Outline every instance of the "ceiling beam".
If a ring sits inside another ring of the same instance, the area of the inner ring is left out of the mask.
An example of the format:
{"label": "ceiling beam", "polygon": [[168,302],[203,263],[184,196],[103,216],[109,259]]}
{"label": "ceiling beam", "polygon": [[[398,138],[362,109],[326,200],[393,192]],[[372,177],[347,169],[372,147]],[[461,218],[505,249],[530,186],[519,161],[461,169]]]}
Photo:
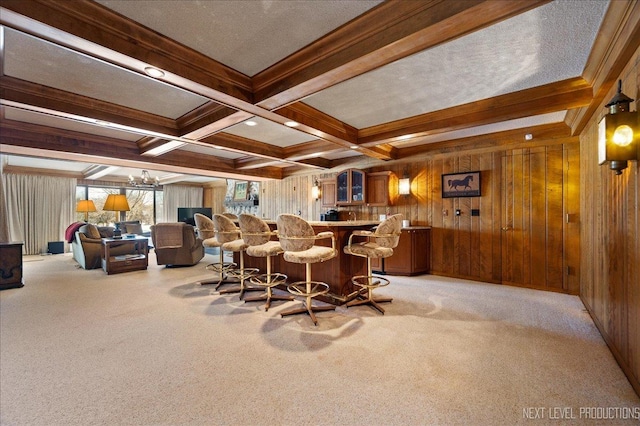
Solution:
{"label": "ceiling beam", "polygon": [[50,152],[57,152],[70,158],[75,155],[81,157],[83,161],[94,162],[102,164],[157,168],[161,165],[168,166],[162,170],[184,173],[197,173],[204,176],[221,177],[232,177],[238,174],[253,178],[280,179],[282,175],[281,170],[276,168],[263,168],[239,172],[235,169],[233,160],[209,155],[205,156],[195,153],[177,150],[170,155],[163,158],[151,157],[146,157],[139,154],[137,144],[133,142],[36,125],[10,120],[3,120],[2,141],[3,151],[17,153],[23,148],[33,151],[40,150]]}
{"label": "ceiling beam", "polygon": [[315,42],[253,77],[256,104],[266,109],[273,110],[300,100],[322,90],[410,55],[452,40],[549,2],[551,0],[514,0],[506,1],[460,0],[412,1],[391,0],[383,3]]}
{"label": "ceiling beam", "polygon": [[362,129],[359,132],[359,143],[364,144],[378,144],[382,142],[393,142],[404,136],[418,137],[490,124],[536,115],[567,110],[589,105],[592,100],[592,88],[584,79],[578,77],[512,93],[420,115]]}

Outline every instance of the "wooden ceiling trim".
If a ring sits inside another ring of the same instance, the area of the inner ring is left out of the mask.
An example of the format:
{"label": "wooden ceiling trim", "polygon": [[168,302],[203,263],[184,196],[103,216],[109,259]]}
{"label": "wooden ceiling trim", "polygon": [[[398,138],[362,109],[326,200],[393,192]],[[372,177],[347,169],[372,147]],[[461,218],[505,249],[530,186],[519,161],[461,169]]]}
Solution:
{"label": "wooden ceiling trim", "polygon": [[[544,125],[474,136],[447,141],[433,143],[429,143],[403,148],[398,148],[400,157],[404,159],[424,154],[441,154],[464,151],[489,150],[530,147],[542,144],[548,144],[552,141],[559,143],[576,142],[579,138],[571,136],[569,127],[563,123],[553,123]],[[524,133],[530,133],[534,137],[532,141],[524,141]]]}
{"label": "wooden ceiling trim", "polygon": [[357,143],[358,130],[354,127],[302,102],[298,102],[278,109],[275,112],[289,119],[331,135],[353,144]]}
{"label": "wooden ceiling trim", "polygon": [[449,108],[383,124],[359,130],[359,140],[361,144],[373,144],[396,141],[399,137],[407,135],[421,136],[468,128],[480,125],[491,124],[518,118],[570,109],[584,106],[590,104],[592,97],[592,89],[583,78],[578,77],[499,96],[492,98],[470,103],[453,108]]}
{"label": "wooden ceiling trim", "polygon": [[[210,101],[178,118],[176,121],[177,126],[180,130],[180,134],[184,137],[199,138],[194,134],[202,131],[202,129],[211,124],[223,120],[237,112],[235,109]],[[209,133],[201,137],[207,136],[212,133]],[[190,134],[193,136],[184,136]]]}
{"label": "wooden ceiling trim", "polygon": [[382,4],[328,35],[313,43],[253,77],[256,104],[270,110],[292,103],[321,90],[394,61],[469,33],[546,3],[551,0],[518,0],[497,2],[474,0],[440,0],[425,2],[391,1]]}
{"label": "wooden ceiling trim", "polygon": [[201,121],[181,130],[183,133],[183,137],[191,139],[202,139],[215,134],[227,128],[244,121],[254,116],[255,115],[242,111],[238,111],[232,108],[225,107],[219,110],[214,114],[205,118]]}
{"label": "wooden ceiling trim", "polygon": [[70,117],[74,115],[102,121],[116,123],[140,129],[164,134],[172,136],[178,136],[178,130],[174,120],[167,118],[111,103],[83,96],[4,75],[0,79],[0,99],[20,104],[29,105],[53,111],[60,111],[62,116]]}
{"label": "wooden ceiling trim", "polygon": [[[176,150],[161,158],[151,157],[145,157],[139,154],[137,144],[133,142],[36,125],[8,120],[3,121],[2,142],[3,147],[16,147],[9,151],[32,150],[40,150],[47,153],[46,158],[56,158],[55,152],[63,156],[57,158],[67,159],[74,156],[82,157],[82,161],[97,162],[104,164],[124,165],[126,163],[134,167],[143,167],[150,164],[184,168],[182,172],[188,168],[193,169],[189,174],[198,172],[206,176],[217,176],[217,173],[223,173],[227,176],[237,175],[233,160],[212,156],[208,156]],[[241,175],[271,179],[280,179],[282,175],[281,170],[276,168],[263,168],[244,172]]]}
{"label": "wooden ceiling trim", "polygon": [[39,22],[26,21],[13,14],[3,12],[0,22],[8,26],[108,61],[142,73],[145,65],[149,65],[213,88],[220,92],[248,102],[252,100],[251,81],[248,77],[202,54],[122,16],[93,1],[87,0],[66,1],[38,0],[3,0],[2,7]]}
{"label": "wooden ceiling trim", "polygon": [[611,2],[603,21],[583,73],[584,78],[592,85],[594,94],[592,102],[589,106],[569,111],[565,120],[572,129],[573,134],[580,134],[590,119],[601,107],[611,89],[617,82],[618,76],[622,73],[625,66],[631,59],[639,47],[640,33],[640,4],[636,2],[618,2]]}

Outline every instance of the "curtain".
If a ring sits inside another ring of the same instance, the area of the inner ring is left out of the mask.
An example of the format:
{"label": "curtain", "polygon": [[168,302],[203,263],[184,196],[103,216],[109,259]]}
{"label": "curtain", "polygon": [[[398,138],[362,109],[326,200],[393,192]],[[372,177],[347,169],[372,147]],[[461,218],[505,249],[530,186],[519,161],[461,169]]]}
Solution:
{"label": "curtain", "polygon": [[178,215],[177,211],[179,207],[203,207],[203,188],[199,187],[176,185],[163,185],[163,216],[166,222],[176,222],[178,219]]}
{"label": "curtain", "polygon": [[24,254],[33,254],[46,253],[48,248],[48,242],[59,241],[64,241],[64,233],[66,229],[75,219],[75,196],[77,179],[73,178],[65,178],[17,174],[2,174],[2,181],[3,196],[1,202],[5,203],[1,211],[7,216],[3,219],[8,223],[8,236],[10,241],[24,241]]}

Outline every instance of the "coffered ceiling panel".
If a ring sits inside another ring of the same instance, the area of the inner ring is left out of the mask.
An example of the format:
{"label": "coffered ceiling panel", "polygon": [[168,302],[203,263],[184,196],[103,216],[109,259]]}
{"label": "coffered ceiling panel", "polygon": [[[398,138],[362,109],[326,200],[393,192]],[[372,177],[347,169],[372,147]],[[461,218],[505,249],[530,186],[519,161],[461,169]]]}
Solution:
{"label": "coffered ceiling panel", "polygon": [[4,73],[8,76],[16,77],[27,81],[92,98],[170,118],[175,119],[205,103],[207,99],[168,85],[161,82],[106,63],[88,56],[5,27],[4,62]]}
{"label": "coffered ceiling panel", "polygon": [[608,2],[598,1],[555,1],[495,25],[416,54],[339,84],[306,98],[304,102],[357,128],[362,128],[438,110],[445,109],[574,77],[581,76]]}
{"label": "coffered ceiling panel", "polygon": [[382,1],[361,0],[355,1],[333,0],[311,1],[280,1],[266,0],[236,1],[186,1],[181,11],[176,10],[177,1],[138,0],[134,1],[118,0],[97,0],[103,5],[189,47],[249,76],[256,74],[377,5]]}
{"label": "coffered ceiling panel", "polygon": [[142,135],[133,133],[98,125],[85,123],[75,120],[62,118],[46,114],[10,107],[5,107],[5,119],[35,124],[48,127],[72,131],[85,134],[103,136],[111,138],[129,141],[137,141]]}
{"label": "coffered ceiling panel", "polygon": [[[317,139],[309,135],[298,131],[292,128],[284,127],[280,125],[259,117],[252,117],[251,119],[223,130],[227,133],[247,138],[281,147],[285,147],[311,141]],[[254,124],[255,125],[247,125],[247,122]]]}

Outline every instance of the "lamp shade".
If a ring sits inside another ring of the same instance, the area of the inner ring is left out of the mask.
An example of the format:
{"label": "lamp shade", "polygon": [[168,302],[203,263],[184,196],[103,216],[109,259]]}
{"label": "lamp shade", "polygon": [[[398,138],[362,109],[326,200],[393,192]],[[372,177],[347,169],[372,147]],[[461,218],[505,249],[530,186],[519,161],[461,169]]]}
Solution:
{"label": "lamp shade", "polygon": [[93,212],[97,211],[93,201],[91,200],[79,200],[77,204],[76,210],[79,212],[84,212],[85,214],[85,222],[89,221],[88,220],[88,212]]}
{"label": "lamp shade", "polygon": [[125,195],[121,194],[110,194],[107,198],[104,205],[103,210],[110,211],[129,211],[130,209],[128,202]]}
{"label": "lamp shade", "polygon": [[96,212],[97,210],[93,201],[91,200],[79,200],[77,204],[76,210],[79,212]]}

